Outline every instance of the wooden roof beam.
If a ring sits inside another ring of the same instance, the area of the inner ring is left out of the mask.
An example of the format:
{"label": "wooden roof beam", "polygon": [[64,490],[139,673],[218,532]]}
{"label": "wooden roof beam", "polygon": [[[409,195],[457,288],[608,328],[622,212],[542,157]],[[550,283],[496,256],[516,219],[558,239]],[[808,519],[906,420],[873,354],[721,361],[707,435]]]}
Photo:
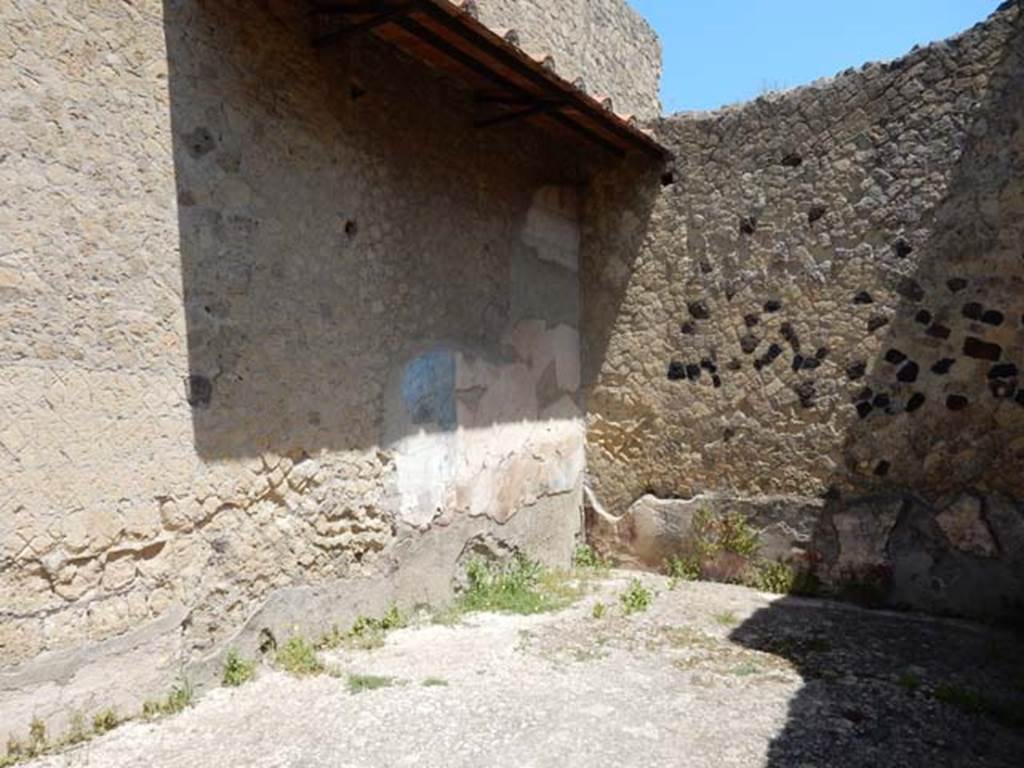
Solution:
{"label": "wooden roof beam", "polygon": [[[537,99],[536,95],[511,82],[474,58],[469,54],[451,43],[421,24],[407,17],[393,19],[396,25],[470,70],[491,81],[500,88],[523,94],[531,99]],[[559,112],[555,111],[548,114],[550,118],[571,129],[620,158],[626,152],[619,146]]]}
{"label": "wooden roof beam", "polygon": [[[378,6],[379,13],[369,18],[354,22],[338,30],[319,37],[314,40],[314,46],[321,49],[341,42],[357,34],[366,32],[416,11],[421,4],[418,0],[414,0],[397,6],[387,6],[377,3],[364,4],[370,6]],[[362,11],[360,16],[368,12]]]}

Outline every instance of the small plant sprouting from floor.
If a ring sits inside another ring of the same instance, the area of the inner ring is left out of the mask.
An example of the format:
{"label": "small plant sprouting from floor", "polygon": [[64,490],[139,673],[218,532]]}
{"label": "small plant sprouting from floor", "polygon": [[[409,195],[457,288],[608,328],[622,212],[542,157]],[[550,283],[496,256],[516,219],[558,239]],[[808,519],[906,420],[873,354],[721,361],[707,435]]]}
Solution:
{"label": "small plant sprouting from floor", "polygon": [[514,558],[505,564],[489,563],[479,559],[471,561],[467,569],[468,587],[458,602],[458,608],[462,611],[489,611],[520,614],[534,614],[560,609],[570,604],[579,597],[579,588],[571,586],[564,575],[544,568],[538,563],[518,553]]}
{"label": "small plant sprouting from floor", "polygon": [[348,679],[348,688],[351,693],[355,694],[387,687],[394,685],[394,678],[372,675],[349,674]]}
{"label": "small plant sprouting from floor", "polygon": [[89,730],[85,724],[85,716],[80,712],[76,712],[71,718],[71,722],[68,726],[68,732],[60,739],[61,743],[70,745],[75,744],[79,744],[89,740]]}
{"label": "small plant sprouting from floor", "polygon": [[897,683],[903,688],[910,692],[916,691],[922,684],[921,678],[915,673],[908,671],[904,671],[899,677]]}
{"label": "small plant sprouting from floor", "polygon": [[796,574],[790,566],[784,563],[776,561],[764,561],[759,563],[755,571],[752,586],[764,592],[769,592],[777,594],[790,594],[793,590],[796,580]]}
{"label": "small plant sprouting from floor", "polygon": [[30,724],[29,731],[28,751],[30,756],[36,756],[42,754],[46,749],[48,745],[45,723],[38,717],[33,717]]}
{"label": "small plant sprouting from floor", "polygon": [[231,687],[238,687],[254,679],[256,672],[256,667],[255,663],[242,658],[234,648],[228,652],[224,665],[222,679],[223,685]]}
{"label": "small plant sprouting from floor", "polygon": [[647,588],[643,584],[639,579],[633,579],[625,592],[620,595],[620,602],[623,608],[623,612],[627,615],[645,611],[650,607],[653,601],[654,597],[653,593]]}
{"label": "small plant sprouting from floor", "polygon": [[573,557],[573,566],[580,569],[605,570],[610,567],[609,562],[601,557],[592,547],[586,544],[581,544],[576,547]]}
{"label": "small plant sprouting from floor", "polygon": [[108,708],[94,715],[92,722],[93,728],[93,732],[98,735],[111,731],[120,724],[120,720],[116,710],[113,708]]}
{"label": "small plant sprouting from floor", "polygon": [[80,712],[75,712],[71,719],[68,730],[62,739],[62,744],[69,745],[75,745],[87,741],[89,737],[84,715]]}
{"label": "small plant sprouting from floor", "polygon": [[439,677],[427,677],[422,682],[422,687],[444,687],[449,685],[448,681]]}
{"label": "small plant sprouting from floor", "polygon": [[365,650],[371,650],[383,646],[385,637],[389,632],[406,627],[409,620],[403,615],[395,603],[392,603],[383,617],[379,619],[365,616],[357,617],[351,628],[345,633],[336,628],[322,638],[320,642],[320,648],[335,648],[344,647]]}
{"label": "small plant sprouting from floor", "polygon": [[591,613],[593,619],[598,620],[603,618],[606,614],[606,605],[602,602],[598,602],[594,604]]}
{"label": "small plant sprouting from floor", "polygon": [[715,613],[713,617],[716,623],[723,626],[731,627],[739,624],[739,619],[735,613],[731,611],[724,611],[726,612]]}
{"label": "small plant sprouting from floor", "polygon": [[761,670],[757,664],[751,661],[744,661],[734,667],[731,671],[732,674],[737,676],[744,677],[758,674]]}
{"label": "small plant sprouting from floor", "polygon": [[722,552],[751,558],[757,551],[759,544],[758,533],[749,523],[744,515],[736,512],[730,512],[717,516],[713,514],[706,508],[701,508],[696,512],[693,522],[693,530],[694,546],[699,556],[710,557]]}
{"label": "small plant sprouting from floor", "polygon": [[666,559],[663,568],[665,574],[669,579],[669,589],[675,589],[680,582],[697,581],[701,575],[701,569],[699,560],[695,557],[682,557],[672,556]]}
{"label": "small plant sprouting from floor", "polygon": [[955,707],[969,714],[988,714],[991,709],[991,704],[982,694],[975,690],[956,684],[945,683],[939,685],[935,690],[935,698],[944,703]]}
{"label": "small plant sprouting from floor", "polygon": [[157,701],[151,700],[143,702],[142,715],[144,719],[150,720],[179,713],[191,706],[194,702],[195,694],[194,687],[187,678],[183,678],[175,683],[165,698]]}
{"label": "small plant sprouting from floor", "polygon": [[295,635],[288,640],[277,652],[275,658],[275,664],[281,669],[297,677],[316,675],[324,672],[324,667],[318,656],[315,648],[311,643],[301,636]]}

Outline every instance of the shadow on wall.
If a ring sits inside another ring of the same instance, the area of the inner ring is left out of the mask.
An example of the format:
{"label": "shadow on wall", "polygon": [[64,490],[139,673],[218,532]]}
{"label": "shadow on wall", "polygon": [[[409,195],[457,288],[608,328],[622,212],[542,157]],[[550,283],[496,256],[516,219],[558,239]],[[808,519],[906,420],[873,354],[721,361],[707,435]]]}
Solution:
{"label": "shadow on wall", "polygon": [[[877,359],[852,358],[845,369],[858,415],[844,436],[844,466],[828,496],[814,549],[830,567],[831,581],[865,587],[889,604],[960,615],[1001,616],[1024,625],[1024,345],[1024,18],[1019,15],[989,82],[985,101],[974,108],[963,146],[927,146],[923,151],[953,153],[959,157],[943,199],[918,217],[897,206],[885,228],[912,233],[915,226],[930,232],[920,243],[910,234],[894,240],[889,257],[887,290],[900,298],[894,312],[876,308],[870,286],[850,298],[851,310],[869,333],[885,334]],[[875,145],[871,161],[878,170],[900,166],[899,148],[895,140]],[[814,374],[806,374],[796,392],[812,408],[815,390]],[[792,348],[794,371],[801,352],[798,339],[789,336],[778,343]]]}
{"label": "shadow on wall", "polygon": [[770,768],[788,768],[799,765],[829,766],[833,768],[944,766],[964,765],[1017,766],[1024,747],[1024,681],[1019,663],[1024,647],[1019,638],[958,622],[865,611],[816,601],[786,597],[759,611],[731,633],[730,640],[749,649],[781,658],[803,678],[805,685],[790,703],[786,727],[770,743],[766,765]]}
{"label": "shadow on wall", "polygon": [[[570,338],[551,341],[574,354],[579,297],[575,270],[540,258],[524,231],[537,191],[546,185],[577,186],[586,154],[562,148],[524,128],[473,131],[471,97],[368,37],[320,55],[308,43],[312,32],[296,4],[164,0],[189,369],[186,383],[198,453],[205,459],[328,449],[367,449],[408,433],[449,431],[455,425],[456,365],[460,352],[480,370],[487,362],[496,372],[532,366],[508,335],[528,319]],[[567,398],[576,407],[571,371],[559,370],[553,379],[540,370],[524,384],[543,391],[508,402],[492,414],[475,413],[473,426],[544,419],[544,408]]]}

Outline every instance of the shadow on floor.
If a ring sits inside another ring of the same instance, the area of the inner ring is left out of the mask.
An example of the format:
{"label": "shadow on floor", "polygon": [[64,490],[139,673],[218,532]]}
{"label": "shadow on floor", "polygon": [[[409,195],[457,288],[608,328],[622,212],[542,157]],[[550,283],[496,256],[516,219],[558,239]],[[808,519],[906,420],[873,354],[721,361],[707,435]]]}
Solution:
{"label": "shadow on floor", "polygon": [[786,727],[771,741],[766,765],[772,768],[800,766],[858,767],[863,766],[1021,766],[1024,759],[1024,638],[970,623],[864,609],[787,597],[758,612],[731,633],[730,639],[749,649],[769,653],[790,661],[806,683],[791,703]]}

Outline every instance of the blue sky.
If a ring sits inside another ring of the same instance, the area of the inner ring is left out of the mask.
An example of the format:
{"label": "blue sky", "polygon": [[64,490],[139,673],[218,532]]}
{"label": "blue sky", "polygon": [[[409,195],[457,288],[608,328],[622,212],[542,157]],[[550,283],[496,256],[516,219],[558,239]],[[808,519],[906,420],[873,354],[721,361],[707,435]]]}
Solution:
{"label": "blue sky", "polygon": [[942,39],[971,26],[993,12],[1002,0],[629,0],[652,23],[663,42],[665,68],[662,95],[665,112],[693,109],[707,109],[754,98],[765,90],[797,86],[869,61],[894,58],[910,50],[915,45]]}

